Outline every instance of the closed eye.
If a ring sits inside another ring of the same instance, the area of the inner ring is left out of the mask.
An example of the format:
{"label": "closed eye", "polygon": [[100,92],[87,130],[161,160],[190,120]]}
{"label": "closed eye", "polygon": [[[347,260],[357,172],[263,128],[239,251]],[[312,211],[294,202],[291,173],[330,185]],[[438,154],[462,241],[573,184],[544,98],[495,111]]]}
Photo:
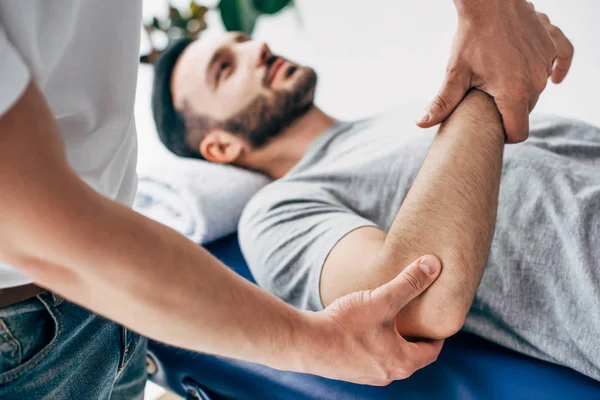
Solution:
{"label": "closed eye", "polygon": [[222,61],[224,62],[221,62],[217,71],[216,79],[216,83],[218,84],[222,81],[221,80],[226,78],[230,72],[232,67],[231,63],[227,61]]}

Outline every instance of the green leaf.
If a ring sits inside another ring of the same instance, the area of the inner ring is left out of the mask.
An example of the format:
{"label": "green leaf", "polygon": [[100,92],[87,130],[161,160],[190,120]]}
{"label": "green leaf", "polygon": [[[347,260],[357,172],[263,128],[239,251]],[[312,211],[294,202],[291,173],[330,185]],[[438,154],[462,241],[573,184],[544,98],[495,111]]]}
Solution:
{"label": "green leaf", "polygon": [[200,20],[204,20],[206,12],[208,11],[208,8],[204,6],[198,4],[196,1],[192,0],[190,3],[191,18]]}
{"label": "green leaf", "polygon": [[274,14],[280,11],[293,1],[291,0],[253,0],[252,2],[256,10],[264,14]]}
{"label": "green leaf", "polygon": [[172,6],[169,6],[169,18],[172,19],[178,19],[178,20],[182,19],[182,17],[179,11],[179,10]]}
{"label": "green leaf", "polygon": [[251,34],[254,28],[256,21],[260,14],[253,6],[250,0],[221,0],[219,4],[219,8],[221,12],[221,17],[225,26],[228,31],[240,31]]}

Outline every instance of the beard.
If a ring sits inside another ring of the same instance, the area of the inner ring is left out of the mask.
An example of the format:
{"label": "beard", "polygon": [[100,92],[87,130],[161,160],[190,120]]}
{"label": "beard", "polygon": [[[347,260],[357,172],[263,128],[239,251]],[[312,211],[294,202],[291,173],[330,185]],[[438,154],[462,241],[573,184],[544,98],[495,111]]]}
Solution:
{"label": "beard", "polygon": [[301,67],[295,72],[300,75],[291,90],[277,91],[271,96],[261,94],[242,110],[222,124],[222,128],[227,131],[244,137],[254,149],[263,147],[268,144],[270,140],[281,134],[286,128],[312,108],[314,101],[314,94],[317,81],[316,72],[311,68]]}

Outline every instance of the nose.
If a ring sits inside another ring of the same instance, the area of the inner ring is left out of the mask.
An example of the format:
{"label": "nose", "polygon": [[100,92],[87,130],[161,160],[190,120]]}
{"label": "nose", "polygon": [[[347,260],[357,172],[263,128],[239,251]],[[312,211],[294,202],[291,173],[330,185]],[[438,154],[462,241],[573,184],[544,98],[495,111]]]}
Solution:
{"label": "nose", "polygon": [[271,51],[267,44],[264,42],[258,42],[257,57],[256,67],[258,68],[264,66],[262,65],[267,65],[272,58],[273,56]]}

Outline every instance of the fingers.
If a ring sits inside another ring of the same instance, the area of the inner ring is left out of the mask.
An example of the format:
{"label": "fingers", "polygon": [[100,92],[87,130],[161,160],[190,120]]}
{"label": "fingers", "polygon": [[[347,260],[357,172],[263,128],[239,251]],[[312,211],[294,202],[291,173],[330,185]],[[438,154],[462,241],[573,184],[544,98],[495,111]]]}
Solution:
{"label": "fingers", "polygon": [[550,21],[548,15],[543,13],[537,13],[538,18],[544,23],[546,24],[550,24]]}
{"label": "fingers", "polygon": [[457,68],[448,70],[445,80],[439,93],[430,105],[421,118],[417,121],[417,125],[423,128],[432,127],[444,121],[452,112],[462,100],[470,87],[471,77],[470,70],[463,68]]}
{"label": "fingers", "polygon": [[572,44],[560,29],[554,26],[550,30],[550,34],[556,46],[556,62],[551,74],[552,82],[556,84],[563,81],[569,71],[574,55],[574,47]]}
{"label": "fingers", "polygon": [[551,78],[553,83],[557,84],[562,82],[565,78],[568,73],[571,64],[572,58],[565,59],[557,57],[556,64],[551,74]]}
{"label": "fingers", "polygon": [[428,341],[408,343],[408,345],[405,350],[408,353],[406,354],[412,363],[411,365],[414,371],[421,369],[436,361],[442,349],[445,340],[435,340],[433,341]]}
{"label": "fingers", "polygon": [[394,279],[371,292],[371,299],[377,302],[381,302],[382,308],[387,309],[387,317],[394,318],[402,308],[419,295],[433,283],[437,278],[441,270],[441,262],[437,257],[429,255],[420,258],[411,264],[406,268]]}
{"label": "fingers", "polygon": [[[556,60],[550,76],[553,83],[557,84],[562,82],[566,76],[570,68],[574,54],[574,47],[567,37],[564,34],[561,29],[553,25],[546,14],[537,12],[537,15],[551,37],[555,45],[556,51]],[[530,6],[535,10],[533,3],[529,2]]]}
{"label": "fingers", "polygon": [[504,102],[498,99],[495,99],[498,109],[502,115],[503,123],[508,143],[518,143],[527,139],[529,132],[529,113],[530,107],[529,100],[518,102],[512,101],[508,102]]}

